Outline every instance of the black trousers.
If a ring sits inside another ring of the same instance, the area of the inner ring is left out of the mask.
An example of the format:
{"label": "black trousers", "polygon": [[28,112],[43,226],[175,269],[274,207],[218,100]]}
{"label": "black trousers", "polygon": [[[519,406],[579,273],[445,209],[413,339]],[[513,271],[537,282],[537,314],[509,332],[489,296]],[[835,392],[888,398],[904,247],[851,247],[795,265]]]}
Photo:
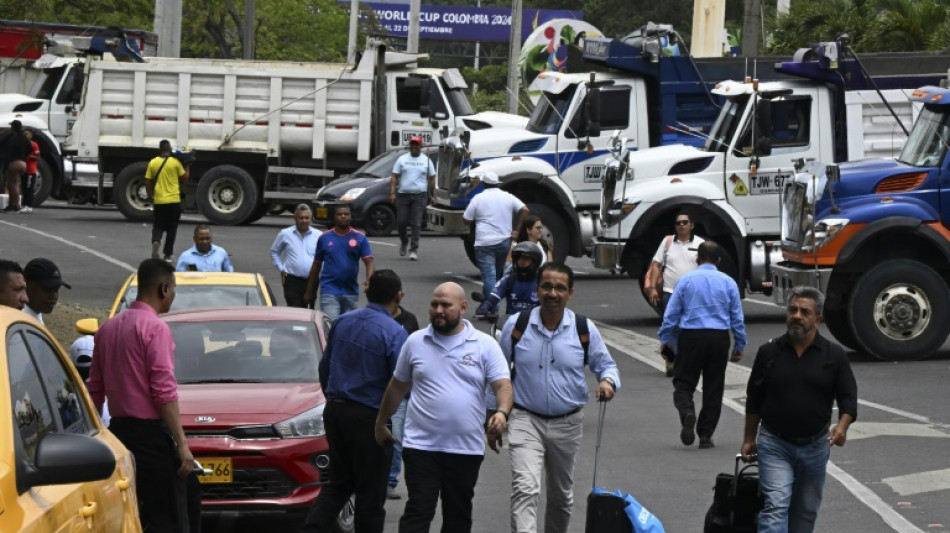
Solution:
{"label": "black trousers", "polygon": [[697,419],[696,433],[701,437],[712,437],[718,424],[721,412],[724,389],[725,372],[729,357],[730,343],[729,332],[725,330],[701,329],[685,329],[680,332],[677,355],[675,359],[673,380],[674,392],[674,404],[679,412],[681,423],[687,412],[695,412],[693,396],[701,375],[703,380],[703,404]]}
{"label": "black trousers", "polygon": [[20,190],[21,196],[21,207],[33,207],[34,191],[36,176],[35,172],[30,174],[23,174],[21,177],[21,186]]}
{"label": "black trousers", "polygon": [[408,494],[405,510],[399,524],[399,533],[427,533],[441,493],[443,525],[441,533],[470,533],[472,528],[472,502],[483,455],[468,455],[426,451],[404,447],[402,453],[405,471],[404,475]]}
{"label": "black trousers", "polygon": [[156,420],[145,420],[130,418],[116,417],[111,419],[109,428],[124,445],[128,448],[135,458],[136,489],[141,522],[144,530],[153,533],[190,533],[187,497],[187,479],[178,477],[177,472],[180,463],[175,443],[165,424]]}
{"label": "black trousers", "polygon": [[306,304],[303,298],[309,278],[299,277],[288,274],[285,279],[283,286],[283,293],[287,306],[301,308],[313,308],[314,297],[311,300],[311,304]]}
{"label": "black trousers", "polygon": [[151,242],[161,242],[163,233],[166,235],[163,250],[163,255],[167,257],[172,255],[177,234],[178,227],[182,211],[180,203],[171,203],[167,204],[154,204],[153,209],[154,219],[152,233],[152,238]]}
{"label": "black trousers", "polygon": [[378,410],[358,403],[342,400],[329,400],[324,411],[324,420],[329,448],[330,465],[329,469],[330,483],[322,488],[302,528],[301,532],[330,532],[339,513],[351,495],[355,493],[355,530],[360,533],[382,533],[385,523],[385,506],[388,478],[392,455],[392,446],[380,447],[375,440],[375,423]]}

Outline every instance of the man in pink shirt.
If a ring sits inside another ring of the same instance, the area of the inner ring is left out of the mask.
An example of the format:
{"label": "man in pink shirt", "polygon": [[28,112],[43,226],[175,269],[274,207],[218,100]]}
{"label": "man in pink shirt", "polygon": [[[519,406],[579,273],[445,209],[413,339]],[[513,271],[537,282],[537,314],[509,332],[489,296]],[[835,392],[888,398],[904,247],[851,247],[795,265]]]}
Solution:
{"label": "man in pink shirt", "polygon": [[176,294],[176,285],[173,265],[161,260],[149,258],[140,264],[137,274],[139,291],[136,300],[127,309],[105,322],[96,333],[94,352],[87,387],[99,412],[107,398],[112,419],[109,428],[134,455],[136,462],[136,486],[141,521],[145,530],[151,532],[187,533],[189,529],[186,496],[186,479],[194,470],[192,453],[189,449],[179,415],[177,384],[174,374],[174,343],[170,328],[157,316],[169,310]]}

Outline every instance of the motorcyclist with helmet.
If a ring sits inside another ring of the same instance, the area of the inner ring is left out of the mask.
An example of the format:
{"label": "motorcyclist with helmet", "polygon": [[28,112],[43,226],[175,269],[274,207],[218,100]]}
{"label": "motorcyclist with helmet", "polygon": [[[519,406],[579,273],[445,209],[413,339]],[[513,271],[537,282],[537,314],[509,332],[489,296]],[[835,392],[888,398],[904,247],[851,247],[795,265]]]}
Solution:
{"label": "motorcyclist with helmet", "polygon": [[479,306],[476,312],[476,316],[494,315],[498,304],[503,298],[507,300],[506,311],[507,315],[515,314],[523,310],[528,310],[538,305],[537,286],[537,272],[544,259],[540,249],[535,243],[526,241],[516,245],[511,252],[512,262],[515,268],[512,272],[499,280],[492,291]]}

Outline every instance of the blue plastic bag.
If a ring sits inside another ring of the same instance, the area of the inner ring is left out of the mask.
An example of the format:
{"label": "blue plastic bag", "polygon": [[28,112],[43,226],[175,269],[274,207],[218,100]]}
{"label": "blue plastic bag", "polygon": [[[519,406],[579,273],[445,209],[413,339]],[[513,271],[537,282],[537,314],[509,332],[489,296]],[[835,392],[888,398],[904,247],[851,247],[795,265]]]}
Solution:
{"label": "blue plastic bag", "polygon": [[659,519],[645,508],[634,498],[631,495],[622,493],[618,490],[611,492],[599,488],[595,488],[591,491],[596,494],[610,494],[624,499],[627,503],[625,510],[633,526],[636,533],[666,533]]}

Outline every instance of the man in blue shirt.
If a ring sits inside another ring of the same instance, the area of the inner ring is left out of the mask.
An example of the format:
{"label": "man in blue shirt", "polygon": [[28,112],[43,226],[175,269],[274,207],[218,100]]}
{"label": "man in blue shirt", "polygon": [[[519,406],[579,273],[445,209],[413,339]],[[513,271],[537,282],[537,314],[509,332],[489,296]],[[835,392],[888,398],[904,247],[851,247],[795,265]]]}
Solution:
{"label": "man in blue shirt", "polygon": [[230,272],[234,271],[227,252],[222,247],[212,244],[212,233],[210,227],[204,224],[200,224],[194,229],[193,239],[195,244],[180,255],[175,269],[180,272],[189,271],[216,272]]}
{"label": "man in blue shirt", "polygon": [[500,344],[505,357],[512,365],[511,379],[514,392],[514,402],[508,423],[510,458],[512,474],[511,531],[537,531],[537,510],[543,469],[547,487],[547,508],[545,512],[545,531],[549,533],[567,533],[573,505],[573,473],[575,457],[581,443],[584,416],[582,410],[590,395],[585,376],[586,365],[599,381],[595,396],[602,401],[610,401],[621,384],[618,369],[596,327],[588,320],[589,343],[587,356],[576,326],[577,316],[566,306],[573,293],[573,270],[561,263],[545,263],[538,272],[539,307],[525,312],[530,314],[528,325],[517,343],[513,347],[512,335],[519,315],[510,316],[503,329]]}
{"label": "man in blue shirt", "polygon": [[[270,249],[271,260],[280,273],[284,295],[287,306],[303,308],[307,306],[304,297],[309,275],[313,262],[318,236],[317,232],[311,227],[312,212],[308,204],[302,203],[296,207],[294,214],[295,225],[282,229],[279,233]],[[309,301],[313,300],[312,293]]]}
{"label": "man in blue shirt", "polygon": [[[397,225],[400,241],[400,256],[405,256],[408,248],[410,261],[418,260],[418,249],[421,227],[428,200],[434,189],[435,168],[430,159],[421,153],[422,137],[412,136],[409,142],[409,153],[401,155],[394,164],[390,185],[389,199],[396,207]],[[411,227],[411,242],[407,233],[407,226]]]}
{"label": "man in blue shirt", "polygon": [[304,297],[305,302],[312,301],[318,279],[320,290],[320,308],[326,316],[333,320],[343,313],[356,308],[359,297],[358,277],[360,259],[365,263],[367,282],[364,282],[364,289],[374,271],[374,261],[368,240],[363,233],[355,230],[350,226],[350,209],[347,204],[335,208],[333,216],[334,226],[322,234],[318,239],[313,261]]}
{"label": "man in blue shirt", "polygon": [[[720,254],[719,246],[713,240],[701,243],[697,252],[698,268],[679,279],[665,311],[663,322],[658,334],[662,347],[676,353],[673,372],[674,403],[679,413],[681,425],[680,440],[686,446],[692,445],[698,432],[700,449],[714,448],[712,437],[720,417],[724,388],[725,371],[728,361],[736,362],[740,360],[746,343],[744,320],[738,288],[733,278],[717,270]],[[693,396],[701,374],[703,379],[703,404],[697,424]],[[731,358],[729,354],[730,342],[728,332],[733,330],[734,344]],[[678,341],[674,341],[678,330]]]}
{"label": "man in blue shirt", "polygon": [[356,494],[355,525],[356,531],[382,533],[385,520],[385,504],[392,451],[392,445],[378,445],[373,431],[384,392],[393,374],[397,359],[409,333],[392,318],[398,307],[402,295],[400,278],[391,270],[381,270],[371,275],[367,291],[368,306],[339,317],[332,326],[319,368],[321,386],[327,399],[324,418],[330,458],[330,483],[321,490],[301,531],[330,531],[339,512],[352,494]]}

